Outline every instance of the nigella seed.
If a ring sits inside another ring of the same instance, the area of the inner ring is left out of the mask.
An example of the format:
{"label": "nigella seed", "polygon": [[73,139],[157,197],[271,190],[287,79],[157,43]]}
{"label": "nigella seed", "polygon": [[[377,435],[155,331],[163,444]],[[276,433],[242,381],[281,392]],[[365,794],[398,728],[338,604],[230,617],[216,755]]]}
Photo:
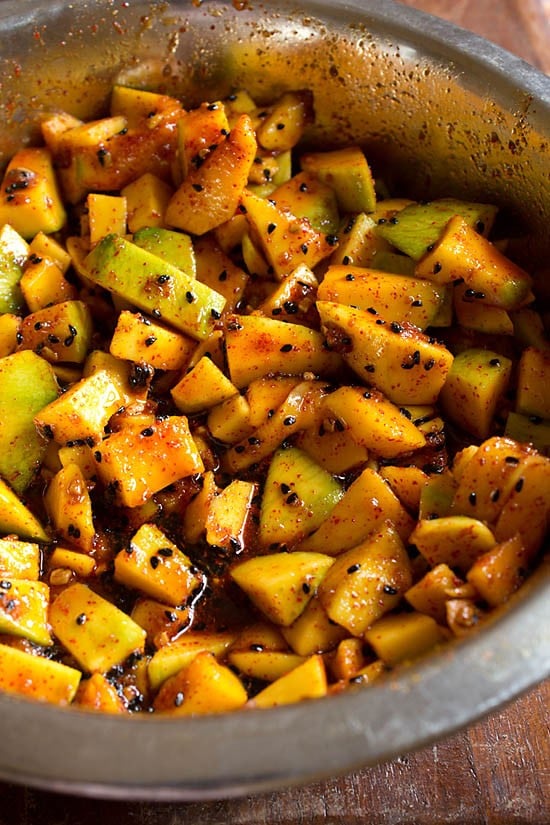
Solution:
{"label": "nigella seed", "polygon": [[299,187],[299,188],[301,192],[306,192],[308,189],[308,185],[306,184],[308,183],[302,182]]}
{"label": "nigella seed", "polygon": [[152,427],[147,427],[141,431],[141,435],[144,437],[151,437],[154,433],[154,428]]}
{"label": "nigella seed", "polygon": [[395,225],[398,223],[398,219],[396,216],[392,216],[389,220],[389,223]]}
{"label": "nigella seed", "polygon": [[348,273],[345,277],[346,280],[351,282],[355,280],[355,276],[351,273]]}
{"label": "nigella seed", "polygon": [[520,493],[523,488],[524,484],[524,479],[522,476],[517,482],[515,486],[515,492]]}
{"label": "nigella seed", "polygon": [[288,344],[284,344],[280,349],[280,352],[285,353],[292,351],[293,347],[293,345],[289,343]]}
{"label": "nigella seed", "polygon": [[537,415],[532,415],[530,416],[529,417],[529,422],[535,425],[542,423],[542,417]]}
{"label": "nigella seed", "polygon": [[367,312],[373,315],[377,315],[378,314],[376,309],[373,307],[369,307],[368,309],[367,307]]}
{"label": "nigella seed", "polygon": [[212,308],[211,311],[211,317],[216,320],[220,319],[221,317],[221,313],[217,310],[214,308]]}
{"label": "nigella seed", "polygon": [[174,698],[174,705],[175,707],[179,707],[183,704],[184,700],[184,695],[181,691],[177,693],[176,694]]}
{"label": "nigella seed", "polygon": [[[345,266],[349,265],[350,261],[350,257],[347,255],[345,255],[342,260],[342,264]],[[348,279],[349,281],[349,278]]]}
{"label": "nigella seed", "polygon": [[221,271],[218,277],[218,280],[221,282],[226,281],[228,276],[227,269],[226,271],[225,269]]}
{"label": "nigella seed", "polygon": [[423,303],[421,299],[417,299],[413,300],[411,305],[414,307],[422,307],[423,305]]}
{"label": "nigella seed", "polygon": [[437,262],[436,262],[433,267],[433,271],[432,269],[433,274],[437,274],[441,271],[442,267],[441,263]]}
{"label": "nigella seed", "polygon": [[338,242],[338,238],[337,236],[332,234],[328,234],[325,238],[326,241],[329,246],[335,246]]}
{"label": "nigella seed", "polygon": [[477,496],[475,491],[471,491],[469,495],[469,501],[472,506],[475,506],[477,501]]}
{"label": "nigella seed", "polygon": [[292,415],[287,415],[283,421],[284,426],[291,426],[296,423],[296,417]]}
{"label": "nigella seed", "polygon": [[253,652],[261,652],[264,650],[264,646],[261,644],[256,643],[252,643],[251,645],[250,643],[249,649]]}
{"label": "nigella seed", "polygon": [[259,441],[261,440],[256,437],[252,436],[248,438],[248,443],[252,446],[259,446],[261,442]]}
{"label": "nigella seed", "polygon": [[168,547],[162,547],[157,550],[158,555],[168,558],[172,556],[173,552],[172,548]]}
{"label": "nigella seed", "polygon": [[500,359],[496,358],[494,358],[489,361],[489,365],[492,366],[499,367],[501,364]]}
{"label": "nigella seed", "polygon": [[516,465],[519,463],[519,459],[517,457],[513,456],[508,456],[505,458],[505,462],[511,465]]}
{"label": "nigella seed", "polygon": [[347,572],[348,574],[352,574],[358,571],[361,567],[360,563],[356,563],[347,568]]}
{"label": "nigella seed", "polygon": [[70,335],[64,339],[63,344],[64,346],[68,348],[69,347],[73,344],[74,340],[74,336]]}
{"label": "nigella seed", "polygon": [[435,362],[434,359],[430,359],[424,363],[424,369],[425,371],[429,371],[435,366]]}
{"label": "nigella seed", "polygon": [[401,409],[400,407],[400,413],[410,420],[412,420],[412,413],[407,409],[402,407]]}
{"label": "nigella seed", "polygon": [[197,192],[201,192],[203,191],[203,187],[202,185],[198,183],[194,183],[193,185],[192,183],[192,188]]}
{"label": "nigella seed", "polygon": [[11,589],[12,585],[11,581],[6,580],[2,580],[1,582],[0,580],[0,589],[5,590],[7,590],[6,591]]}
{"label": "nigella seed", "polygon": [[308,245],[304,243],[300,247],[303,254],[306,255],[308,251]]}
{"label": "nigella seed", "polygon": [[391,322],[390,327],[390,328],[394,333],[399,334],[403,332],[403,328],[400,323],[395,322]]}
{"label": "nigella seed", "polygon": [[242,545],[240,540],[238,538],[231,536],[229,539],[229,543],[232,550],[236,552],[238,552],[242,549]]}
{"label": "nigella seed", "polygon": [[367,399],[367,400],[372,398],[372,393],[367,391],[363,393],[363,398]]}
{"label": "nigella seed", "polygon": [[94,456],[95,460],[99,463],[101,463],[102,459],[102,453],[98,450],[94,452]]}
{"label": "nigella seed", "polygon": [[292,505],[299,503],[299,498],[297,492],[293,492],[287,497],[286,502],[287,504]]}
{"label": "nigella seed", "polygon": [[35,321],[34,328],[37,332],[38,331],[42,328],[42,326],[41,322],[37,321],[36,323]]}
{"label": "nigella seed", "polygon": [[242,454],[245,450],[246,449],[244,445],[236,445],[234,449],[237,454]]}
{"label": "nigella seed", "polygon": [[196,300],[196,296],[190,291],[187,291],[186,294],[186,301],[191,304],[192,303]]}
{"label": "nigella seed", "polygon": [[104,147],[100,147],[97,151],[97,158],[101,166],[104,166],[108,152]]}
{"label": "nigella seed", "polygon": [[269,169],[268,168],[264,168],[263,171],[263,175],[266,181],[269,181],[271,177],[271,173]]}
{"label": "nigella seed", "polygon": [[374,373],[375,371],[375,366],[370,364],[365,366],[365,371],[366,371],[370,373]]}
{"label": "nigella seed", "polygon": [[291,492],[291,488],[289,485],[285,483],[281,483],[280,487],[283,495],[287,495]]}
{"label": "nigella seed", "polygon": [[302,585],[302,590],[306,595],[310,593],[311,589],[311,586],[306,582],[305,581]]}
{"label": "nigella seed", "polygon": [[76,623],[81,626],[85,624],[87,620],[87,617],[85,613],[80,613],[76,618]]}
{"label": "nigella seed", "polygon": [[490,498],[492,502],[496,503],[500,497],[500,489],[496,489],[491,492],[490,497]]}
{"label": "nigella seed", "polygon": [[297,314],[299,310],[299,308],[296,302],[288,300],[290,301],[284,301],[284,308],[288,315],[289,314]]}
{"label": "nigella seed", "polygon": [[272,222],[273,223],[269,223],[267,227],[267,233],[271,235],[276,228],[276,224]]}
{"label": "nigella seed", "polygon": [[388,584],[384,584],[383,590],[384,594],[389,595],[396,595],[399,591],[394,587]]}
{"label": "nigella seed", "polygon": [[21,344],[23,341],[23,335],[22,333],[18,331],[16,334],[16,340],[17,344]]}
{"label": "nigella seed", "polygon": [[150,557],[149,561],[152,568],[152,569],[156,569],[160,563],[160,559],[155,555],[154,555]]}
{"label": "nigella seed", "polygon": [[156,336],[149,336],[149,337],[145,339],[145,346],[148,347],[152,346],[156,341],[157,340]]}
{"label": "nigella seed", "polygon": [[283,310],[281,307],[274,307],[271,314],[275,316],[282,314]]}
{"label": "nigella seed", "polygon": [[157,283],[161,285],[168,282],[170,280],[170,276],[167,274],[162,274],[157,277]]}

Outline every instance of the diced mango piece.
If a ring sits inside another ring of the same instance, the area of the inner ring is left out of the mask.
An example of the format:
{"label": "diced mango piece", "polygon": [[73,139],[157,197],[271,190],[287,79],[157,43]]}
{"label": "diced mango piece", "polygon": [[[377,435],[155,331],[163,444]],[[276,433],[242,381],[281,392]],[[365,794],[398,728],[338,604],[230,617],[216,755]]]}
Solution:
{"label": "diced mango piece", "polygon": [[52,569],[60,568],[70,570],[82,578],[87,578],[92,575],[96,566],[94,558],[81,552],[76,551],[59,546],[57,546],[51,555],[49,560],[49,564]]}
{"label": "diced mango piece", "polygon": [[209,544],[234,549],[241,549],[244,545],[244,535],[252,505],[252,500],[256,492],[256,485],[251,482],[235,479],[219,492],[215,492],[210,501],[206,518],[206,539]]}
{"label": "diced mango piece", "polygon": [[365,632],[365,639],[373,648],[377,656],[388,665],[394,666],[406,660],[411,660],[427,652],[445,639],[444,633],[432,617],[421,613],[401,613],[382,617],[370,628]]}
{"label": "diced mango piece", "polygon": [[313,534],[303,540],[299,546],[301,550],[322,552],[332,555],[337,555],[359,544],[384,522],[390,520],[403,541],[407,540],[415,523],[395,495],[384,481],[381,475],[367,466],[348,488],[342,497],[335,505],[328,517]]}
{"label": "diced mango piece", "polygon": [[182,637],[161,647],[153,656],[149,663],[148,672],[151,689],[155,691],[168,679],[186,667],[201,651],[208,651],[220,659],[235,639],[236,633],[227,631],[218,633],[208,632],[196,632],[189,630]]}
{"label": "diced mango piece", "polygon": [[238,393],[238,389],[224,374],[209,357],[203,356],[196,365],[191,368],[171,390],[171,394],[176,406],[182,413],[193,414],[220,404]]}
{"label": "diced mango piece", "polygon": [[105,370],[100,370],[82,379],[71,387],[61,396],[43,408],[35,417],[35,422],[42,433],[61,444],[80,439],[98,441],[103,437],[104,429],[112,415],[123,405],[123,399],[118,387]]}
{"label": "diced mango piece", "polygon": [[92,548],[95,534],[91,502],[86,481],[78,465],[74,464],[68,464],[59,471],[50,482],[44,498],[44,503],[54,529],[65,541],[74,544],[85,552],[89,552]]}
{"label": "diced mango piece", "polygon": [[183,605],[194,590],[200,587],[201,580],[192,569],[191,561],[176,545],[172,543],[155,524],[143,524],[133,536],[127,547],[119,552],[115,559],[115,579],[131,589],[139,590],[152,598],[173,606]]}
{"label": "diced mango piece", "polygon": [[442,562],[465,573],[471,565],[479,556],[493,548],[496,543],[495,537],[489,528],[482,522],[476,519],[465,516],[449,516],[430,520],[420,520],[408,539],[416,547],[432,567]]}
{"label": "diced mango piece", "polygon": [[48,625],[49,587],[44,582],[21,579],[3,579],[0,583],[0,632],[19,637],[25,638],[39,645],[46,646],[53,645]]}
{"label": "diced mango piece", "polygon": [[41,542],[48,542],[50,537],[44,527],[37,518],[22,502],[4,480],[0,478],[0,534],[7,535],[14,535],[24,539]]}
{"label": "diced mango piece", "polygon": [[114,233],[120,235],[125,235],[127,228],[127,206],[126,197],[117,195],[108,195],[101,193],[90,193],[86,200],[88,212],[88,219],[90,238],[90,244],[93,246],[108,234]]}
{"label": "diced mango piece", "polygon": [[57,184],[50,151],[43,147],[27,147],[16,152],[11,159],[5,171],[0,191],[0,226],[7,223],[25,239],[33,238],[40,231],[48,234],[56,232],[62,228],[66,221],[66,214]]}
{"label": "diced mango piece", "polygon": [[156,369],[165,370],[178,370],[187,365],[197,345],[196,341],[182,333],[170,329],[148,318],[141,313],[134,313],[124,309],[118,316],[117,324],[110,345],[110,353],[117,358],[137,362],[148,363]]}
{"label": "diced mango piece", "polygon": [[121,190],[121,194],[126,200],[128,229],[132,234],[146,227],[164,227],[164,216],[169,202],[173,194],[173,189],[171,185],[157,176],[147,172],[136,180],[130,183]]}
{"label": "diced mango piece", "polygon": [[204,471],[204,465],[196,444],[189,430],[187,419],[183,416],[171,416],[139,431],[128,429],[113,433],[100,444],[95,454],[98,474],[104,484],[110,485],[118,500],[127,507],[136,507],[143,503],[155,493],[177,480]]}
{"label": "diced mango piece", "polygon": [[145,631],[136,624],[127,614],[83,584],[77,583],[63,590],[52,603],[50,609],[50,621],[53,633],[67,649],[85,671],[106,673],[115,665],[120,664],[134,651],[143,651],[145,642]]}
{"label": "diced mango piece", "polygon": [[47,702],[58,705],[69,705],[74,697],[81,678],[81,672],[74,668],[44,657],[31,654],[10,646],[0,644],[0,689],[9,693],[23,695],[43,702]]}
{"label": "diced mango piece", "polygon": [[167,223],[192,234],[201,235],[213,229],[232,217],[236,210],[248,179],[248,175],[256,153],[256,138],[248,115],[242,115],[230,132],[229,136],[212,151],[198,168],[191,170],[168,204],[165,217]]}
{"label": "diced mango piece", "polygon": [[98,711],[105,713],[118,714],[126,712],[123,700],[118,694],[116,689],[106,678],[103,674],[95,673],[88,678],[81,681],[75,696],[74,704],[85,710]]}
{"label": "diced mango piece", "polygon": [[338,556],[319,587],[319,600],[330,618],[353,635],[359,636],[386,612],[395,608],[412,583],[412,575],[410,561],[398,534],[388,523],[382,530],[372,534],[363,542]]}
{"label": "diced mango piece", "polygon": [[531,416],[537,416],[544,419],[550,419],[550,351],[541,350],[534,347],[529,347],[522,351],[519,361],[518,368],[516,406],[517,412]]}
{"label": "diced mango piece", "polygon": [[246,691],[238,677],[226,666],[218,662],[213,654],[206,651],[197,654],[186,668],[166,681],[160,689],[154,702],[154,706],[157,711],[165,711],[178,716],[213,714],[227,712],[243,707],[248,698]]}
{"label": "diced mango piece", "polygon": [[315,653],[323,653],[334,648],[347,632],[342,627],[333,623],[328,616],[317,596],[314,596],[299,617],[289,626],[281,628],[281,633],[294,652],[301,656],[309,656]]}
{"label": "diced mango piece", "polygon": [[320,698],[327,694],[327,684],[326,673],[322,657],[317,653],[298,666],[266,687],[251,700],[251,706],[257,708],[264,708],[293,703],[307,699]]}
{"label": "diced mango piece", "polygon": [[303,611],[319,586],[334,560],[329,556],[318,553],[293,552],[270,554],[251,558],[232,567],[230,574],[232,578],[265,616],[276,624],[286,626],[291,625]]}
{"label": "diced mango piece", "polygon": [[438,563],[430,570],[405,593],[405,598],[416,611],[432,616],[439,624],[444,625],[446,620],[446,602],[450,599],[456,597],[464,583],[446,563]]}
{"label": "diced mango piece", "polygon": [[498,544],[490,550],[477,558],[467,573],[466,577],[483,599],[492,607],[496,607],[506,602],[522,583],[526,574],[529,558],[520,535],[516,535]]}
{"label": "diced mango piece", "polygon": [[376,197],[373,177],[364,153],[357,145],[340,149],[316,153],[308,153],[301,156],[300,163],[302,169],[315,174],[319,179],[332,187],[336,194],[340,208],[344,212],[351,213],[372,212],[376,205]]}
{"label": "diced mango piece", "polygon": [[37,543],[21,541],[9,536],[0,540],[0,579],[15,579],[38,580],[41,566],[41,550]]}

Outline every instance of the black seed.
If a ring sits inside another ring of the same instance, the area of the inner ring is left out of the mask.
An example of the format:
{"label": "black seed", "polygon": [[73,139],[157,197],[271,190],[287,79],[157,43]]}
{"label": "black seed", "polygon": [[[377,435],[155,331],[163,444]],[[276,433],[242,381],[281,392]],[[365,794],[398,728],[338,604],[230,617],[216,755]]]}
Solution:
{"label": "black seed", "polygon": [[12,586],[11,582],[7,580],[1,580],[0,583],[0,589],[5,590],[10,590]]}
{"label": "black seed", "polygon": [[485,226],[484,222],[481,220],[477,220],[475,226],[476,231],[479,233],[483,233]]}
{"label": "black seed", "polygon": [[150,336],[145,339],[145,346],[148,347],[152,346],[157,340],[156,336]]}
{"label": "black seed", "polygon": [[154,555],[149,558],[150,565],[153,569],[157,568],[160,562],[160,559],[156,556]]}
{"label": "black seed", "polygon": [[168,558],[172,556],[173,552],[172,548],[168,547],[162,547],[157,550],[158,555]]}
{"label": "black seed", "polygon": [[218,278],[218,280],[222,282],[227,280],[228,275],[227,270],[224,269],[219,275]]}
{"label": "black seed", "polygon": [[378,314],[376,309],[373,307],[369,307],[368,309],[367,307],[367,312],[371,314],[376,315]]}
{"label": "black seed", "polygon": [[435,365],[435,363],[434,359],[430,359],[424,363],[424,368],[426,371],[430,371]]}
{"label": "black seed", "polygon": [[493,502],[497,502],[500,496],[500,489],[496,489],[491,492],[490,497],[491,501]]}
{"label": "black seed", "polygon": [[472,491],[469,495],[469,501],[472,506],[475,506],[477,501],[477,497],[476,492]]}
{"label": "black seed", "polygon": [[299,308],[296,302],[292,301],[285,301],[283,306],[287,313],[288,314],[297,314],[299,310]]}
{"label": "black seed", "polygon": [[499,367],[501,364],[501,362],[499,358],[494,358],[489,361],[489,365],[492,366]]}
{"label": "black seed", "polygon": [[308,185],[304,182],[302,182],[299,188],[301,192],[306,192],[308,189]]}
{"label": "black seed", "polygon": [[269,181],[271,177],[271,173],[269,169],[268,168],[264,168],[263,171],[263,175],[267,182],[268,181]]}
{"label": "black seed", "polygon": [[433,274],[437,274],[441,271],[442,267],[441,263],[437,262],[436,262],[433,267]]}
{"label": "black seed", "polygon": [[524,483],[524,478],[520,478],[517,482],[515,486],[515,490],[518,494],[523,489]]}
{"label": "black seed", "polygon": [[296,423],[296,417],[292,415],[287,415],[283,421],[284,426],[291,426]]}
{"label": "black seed", "polygon": [[529,416],[529,422],[535,425],[541,424],[543,420],[541,416],[536,415],[533,415]]}
{"label": "black seed", "polygon": [[292,492],[286,499],[286,503],[290,505],[293,505],[299,502],[299,498],[296,492]]}
{"label": "black seed", "polygon": [[101,166],[104,166],[106,157],[108,155],[108,151],[103,147],[102,147],[97,150],[97,157],[99,162]]}
{"label": "black seed", "polygon": [[35,322],[34,327],[35,330],[38,331],[42,328],[42,326],[41,322],[37,321],[39,322]]}
{"label": "black seed", "polygon": [[157,277],[157,283],[163,285],[161,284],[167,283],[170,279],[170,275],[166,274],[162,274]]}
{"label": "black seed", "polygon": [[147,427],[141,431],[141,436],[146,437],[151,437],[154,433],[154,428],[152,427]]}
{"label": "black seed", "polygon": [[355,280],[355,276],[351,273],[348,273],[346,276],[346,280],[351,282]]}
{"label": "black seed", "polygon": [[306,595],[310,593],[311,589],[311,586],[306,582],[305,581],[302,585],[302,590]]}
{"label": "black seed", "polygon": [[201,184],[195,183],[193,185],[192,183],[192,188],[197,192],[201,192],[203,191],[203,187]]}
{"label": "black seed", "polygon": [[[342,260],[342,264],[346,266],[349,265],[350,261],[350,257],[347,255],[345,255]],[[349,278],[348,279],[349,281]]]}
{"label": "black seed", "polygon": [[305,243],[300,246],[301,250],[304,255],[307,254],[308,250],[308,247]]}
{"label": "black seed", "polygon": [[244,445],[238,445],[234,447],[236,454],[242,454],[245,450],[246,449]]}
{"label": "black seed", "polygon": [[370,373],[374,373],[375,371],[375,366],[370,364],[365,366],[365,371],[366,371]]}
{"label": "black seed", "polygon": [[385,584],[383,588],[383,592],[387,595],[396,595],[399,591],[394,587],[388,584]]}
{"label": "black seed", "polygon": [[513,456],[508,456],[505,458],[505,462],[511,465],[515,465],[519,464],[519,460],[517,457]]}
{"label": "black seed", "polygon": [[231,536],[229,539],[229,543],[233,551],[237,552],[241,550],[242,546],[241,542],[238,538]]}
{"label": "black seed", "polygon": [[73,335],[69,335],[64,339],[63,343],[65,347],[69,347],[73,344],[74,340],[74,336]]}
{"label": "black seed", "polygon": [[347,568],[347,572],[348,574],[352,574],[356,572],[360,569],[361,565],[358,563],[356,563]]}
{"label": "black seed", "polygon": [[210,111],[214,111],[218,109],[218,107],[217,103],[211,103],[207,105],[207,109]]}
{"label": "black seed", "polygon": [[186,301],[191,304],[192,303],[196,300],[196,296],[192,293],[193,292],[187,291],[185,297],[186,297]]}
{"label": "black seed", "polygon": [[254,643],[249,646],[249,649],[253,652],[261,652],[264,650],[264,646],[261,644]]}
{"label": "black seed", "polygon": [[402,407],[401,409],[400,407],[400,413],[410,420],[412,419],[412,413],[407,409]]}
{"label": "black seed", "polygon": [[423,305],[423,303],[421,299],[417,299],[413,300],[411,305],[415,307],[422,307]]}
{"label": "black seed", "polygon": [[285,344],[280,348],[280,352],[285,353],[292,351],[293,347],[293,345],[289,343],[290,344]]}
{"label": "black seed", "polygon": [[101,463],[102,459],[102,453],[98,450],[94,452],[94,456],[95,460],[99,463]]}
{"label": "black seed", "polygon": [[274,307],[271,314],[275,316],[282,314],[283,310],[281,307]]}
{"label": "black seed", "polygon": [[327,234],[325,238],[327,244],[331,246],[335,246],[338,242],[338,236],[331,234]]}
{"label": "black seed", "polygon": [[369,391],[363,393],[363,398],[367,399],[367,400],[372,398],[372,396],[371,392],[367,392]]}
{"label": "black seed", "polygon": [[403,332],[403,328],[399,323],[395,322],[391,322],[390,327],[390,328],[394,333],[399,334]]}
{"label": "black seed", "polygon": [[214,308],[212,308],[211,311],[211,317],[216,320],[220,319],[221,317],[221,313],[217,310]]}
{"label": "black seed", "polygon": [[261,442],[259,438],[252,436],[248,438],[248,443],[252,446],[259,446]]}
{"label": "black seed", "polygon": [[267,233],[271,235],[276,228],[276,224],[272,222],[268,224],[267,229]]}
{"label": "black seed", "polygon": [[87,620],[87,617],[85,613],[80,613],[76,618],[76,623],[81,626],[85,624]]}
{"label": "black seed", "polygon": [[283,495],[287,495],[291,492],[291,488],[288,484],[284,483],[281,483],[280,487],[283,494]]}

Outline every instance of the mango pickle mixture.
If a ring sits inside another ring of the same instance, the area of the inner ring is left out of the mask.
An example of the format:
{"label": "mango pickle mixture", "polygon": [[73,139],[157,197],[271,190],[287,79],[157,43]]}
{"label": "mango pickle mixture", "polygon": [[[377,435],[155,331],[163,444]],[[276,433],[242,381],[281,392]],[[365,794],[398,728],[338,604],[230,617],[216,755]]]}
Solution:
{"label": "mango pickle mixture", "polygon": [[113,713],[207,714],[296,702],[371,683],[386,671],[480,627],[495,608],[506,603],[541,559],[550,509],[550,351],[537,279],[513,262],[509,238],[495,235],[496,206],[450,198],[421,202],[393,196],[357,145],[317,152],[300,147],[315,110],[308,92],[289,92],[262,108],[245,91],[187,110],[173,97],[115,85],[108,116],[86,123],[62,111],[42,117],[42,146],[20,148],[4,171],[0,203],[0,689],[55,704]]}

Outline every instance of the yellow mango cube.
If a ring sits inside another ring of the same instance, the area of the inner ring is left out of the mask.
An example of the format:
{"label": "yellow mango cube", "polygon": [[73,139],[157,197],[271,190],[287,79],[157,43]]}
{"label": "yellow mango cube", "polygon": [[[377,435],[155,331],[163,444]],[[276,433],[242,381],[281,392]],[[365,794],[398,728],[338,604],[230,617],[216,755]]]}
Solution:
{"label": "yellow mango cube", "polygon": [[0,190],[0,225],[9,224],[25,239],[33,238],[38,232],[53,233],[61,229],[66,221],[66,214],[57,184],[50,151],[42,147],[29,147],[20,150],[14,154],[6,169]]}
{"label": "yellow mango cube", "polygon": [[127,204],[125,196],[109,195],[98,193],[90,193],[87,197],[88,222],[91,246],[94,246],[97,242],[110,233],[125,235],[127,230]]}
{"label": "yellow mango cube", "polygon": [[445,639],[444,633],[432,617],[422,613],[402,613],[384,616],[365,632],[365,639],[371,646],[379,658],[388,665],[394,666],[404,661],[413,659],[425,653]]}
{"label": "yellow mango cube", "polygon": [[189,558],[165,536],[163,532],[153,524],[143,524],[133,536],[127,547],[118,553],[115,559],[115,579],[130,588],[139,590],[152,598],[173,606],[183,605],[187,599],[201,584],[201,579],[193,570],[193,566]]}
{"label": "yellow mango cube", "polygon": [[38,580],[41,566],[41,551],[39,545],[33,542],[21,541],[10,536],[0,539],[0,579],[17,579]]}
{"label": "yellow mango cube", "polygon": [[74,544],[85,552],[89,552],[92,548],[95,532],[93,520],[92,507],[86,481],[79,466],[75,464],[68,464],[59,471],[51,480],[44,498],[45,507],[55,530],[65,541]]}
{"label": "yellow mango cube", "polygon": [[63,590],[55,599],[50,607],[50,623],[54,634],[67,649],[85,671],[106,673],[115,665],[122,663],[132,652],[144,650],[146,632],[126,614],[113,604],[97,594],[84,584],[77,583]]}
{"label": "yellow mango cube", "polygon": [[139,431],[134,431],[129,428],[113,433],[100,444],[95,453],[98,474],[105,485],[110,485],[120,503],[129,507],[136,507],[144,503],[155,493],[181,478],[203,472],[204,464],[196,444],[190,432],[187,420],[184,416],[171,416]]}
{"label": "yellow mango cube", "polygon": [[224,374],[208,356],[204,356],[170,391],[176,407],[184,414],[193,414],[217,405],[225,401],[238,393],[238,389]]}
{"label": "yellow mango cube", "polygon": [[322,657],[316,653],[288,673],[282,676],[260,692],[251,700],[250,705],[257,708],[265,708],[294,703],[313,698],[321,698],[327,694],[327,685],[326,672]]}
{"label": "yellow mango cube", "polygon": [[124,310],[120,312],[110,345],[110,354],[119,359],[149,364],[156,369],[165,370],[179,370],[186,366],[197,346],[197,342],[183,333],[172,330],[163,325],[153,321],[142,314]]}
{"label": "yellow mango cube", "polygon": [[161,647],[153,656],[148,665],[148,675],[151,688],[155,692],[168,679],[189,665],[200,652],[207,651],[218,658],[222,657],[236,638],[236,632],[197,632],[191,630],[184,633],[182,637]]}
{"label": "yellow mango cube", "polygon": [[28,653],[14,647],[0,644],[0,689],[9,693],[23,695],[43,702],[47,702],[57,705],[68,705],[73,700],[81,678],[81,671],[44,657]]}
{"label": "yellow mango cube", "polygon": [[212,653],[204,651],[196,655],[186,668],[163,684],[154,702],[155,710],[166,712],[179,716],[198,715],[228,712],[244,706],[248,698],[246,691],[238,677],[226,666],[218,662]]}
{"label": "yellow mango cube", "polygon": [[81,681],[75,696],[74,704],[85,710],[98,711],[105,713],[117,714],[126,712],[124,702],[117,692],[116,688],[109,682],[103,674],[95,673],[88,678]]}
{"label": "yellow mango cube", "polygon": [[39,645],[46,646],[53,645],[48,625],[49,587],[44,582],[19,579],[3,579],[0,583],[0,633],[21,637],[25,638]]}
{"label": "yellow mango cube", "polygon": [[168,183],[152,173],[145,173],[136,180],[129,184],[121,190],[122,196],[126,199],[127,209],[127,220],[128,230],[133,233],[145,227],[157,226],[164,227],[164,215],[169,202],[173,194],[173,188]]}

